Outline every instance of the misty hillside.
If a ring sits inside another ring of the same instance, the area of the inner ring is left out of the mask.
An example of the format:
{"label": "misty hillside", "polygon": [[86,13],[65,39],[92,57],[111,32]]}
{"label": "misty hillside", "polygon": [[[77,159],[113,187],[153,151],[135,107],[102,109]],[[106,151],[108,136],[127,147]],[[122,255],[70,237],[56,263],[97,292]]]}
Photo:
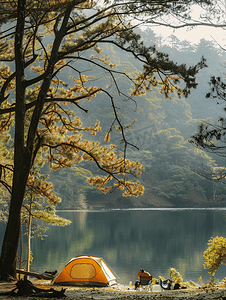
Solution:
{"label": "misty hillside", "polygon": [[[92,164],[83,163],[78,167],[51,172],[51,179],[62,201],[58,206],[59,209],[71,209],[93,207],[151,207],[220,206],[225,204],[226,194],[226,189],[224,185],[209,180],[197,174],[211,173],[212,169],[224,165],[223,161],[210,156],[191,145],[188,140],[196,131],[202,119],[214,122],[223,114],[223,106],[215,101],[204,97],[209,89],[208,83],[211,76],[215,75],[219,76],[224,73],[224,61],[226,57],[225,52],[214,46],[213,42],[202,40],[196,45],[192,45],[185,41],[180,41],[174,36],[170,36],[166,44],[150,30],[141,33],[145,43],[155,44],[157,49],[169,54],[169,58],[181,64],[193,65],[197,63],[204,54],[208,67],[200,71],[197,77],[198,87],[186,98],[173,95],[167,99],[160,93],[160,89],[156,88],[144,95],[130,99],[126,97],[131,91],[130,83],[122,76],[118,75],[119,88],[123,91],[123,96],[118,94],[113,84],[109,85],[110,75],[103,72],[96,74],[94,69],[89,70],[88,66],[84,66],[95,80],[101,79],[102,86],[107,86],[117,101],[117,109],[123,125],[128,126],[125,137],[140,150],[130,146],[127,153],[129,159],[140,161],[145,167],[145,171],[139,179],[145,187],[145,192],[142,197],[134,198],[123,198],[119,190],[105,195],[87,184],[86,177],[93,175],[100,174]],[[82,107],[89,110],[91,114],[78,110],[78,115],[85,126],[92,125],[99,119],[102,131],[94,138],[102,143],[105,135],[109,129],[109,124],[114,121],[114,117],[109,100],[104,94],[99,94],[95,101],[81,103]],[[103,49],[103,55],[108,54],[112,62],[116,64],[116,70],[122,72],[127,69],[133,77],[138,74],[137,63],[129,54],[122,54],[112,46],[108,46]],[[110,143],[116,143],[120,152],[120,133],[112,130]]]}

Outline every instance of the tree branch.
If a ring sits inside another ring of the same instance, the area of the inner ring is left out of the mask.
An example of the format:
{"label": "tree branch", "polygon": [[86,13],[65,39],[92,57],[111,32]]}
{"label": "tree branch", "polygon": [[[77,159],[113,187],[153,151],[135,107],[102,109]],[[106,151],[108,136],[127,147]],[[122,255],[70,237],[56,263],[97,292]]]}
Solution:
{"label": "tree branch", "polygon": [[221,28],[225,28],[226,26],[226,24],[217,24],[201,22],[186,23],[177,25],[175,25],[168,23],[153,21],[145,21],[146,25],[147,23],[159,26],[169,27],[174,29],[178,29],[188,27],[204,26],[207,27]]}

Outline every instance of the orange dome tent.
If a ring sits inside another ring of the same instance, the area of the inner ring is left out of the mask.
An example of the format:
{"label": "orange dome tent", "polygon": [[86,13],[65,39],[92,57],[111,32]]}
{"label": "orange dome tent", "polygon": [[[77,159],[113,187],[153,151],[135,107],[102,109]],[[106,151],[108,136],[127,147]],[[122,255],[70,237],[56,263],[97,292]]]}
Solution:
{"label": "orange dome tent", "polygon": [[61,285],[86,286],[110,286],[117,283],[116,278],[113,273],[104,261],[103,259],[95,256],[82,255],[71,259],[65,266],[61,272],[57,275],[53,281],[54,284]]}

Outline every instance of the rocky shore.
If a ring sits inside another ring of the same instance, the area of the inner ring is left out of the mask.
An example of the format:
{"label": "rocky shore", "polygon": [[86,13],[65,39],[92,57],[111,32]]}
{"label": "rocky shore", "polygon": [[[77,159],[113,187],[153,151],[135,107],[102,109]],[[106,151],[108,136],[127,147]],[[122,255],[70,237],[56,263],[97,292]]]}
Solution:
{"label": "rocky shore", "polygon": [[[179,290],[151,292],[144,289],[136,290],[132,287],[124,285],[119,284],[113,287],[99,288],[64,287],[66,288],[65,295],[66,297],[62,299],[73,300],[89,300],[87,299],[100,300],[122,299],[131,300],[139,300],[143,299],[154,300],[204,300],[210,299],[219,300],[226,300],[226,288],[209,288],[201,289],[203,288]],[[34,300],[41,299],[50,299],[48,298],[39,298],[34,295],[27,297],[19,297],[6,296],[2,294],[10,291],[15,287],[15,282],[10,283],[6,282],[0,282],[0,299],[15,299],[26,300],[30,299]],[[57,290],[61,290],[63,287],[56,286],[52,286],[50,282],[43,281],[39,280],[34,280],[33,283],[36,286],[43,289],[48,289],[52,287]]]}

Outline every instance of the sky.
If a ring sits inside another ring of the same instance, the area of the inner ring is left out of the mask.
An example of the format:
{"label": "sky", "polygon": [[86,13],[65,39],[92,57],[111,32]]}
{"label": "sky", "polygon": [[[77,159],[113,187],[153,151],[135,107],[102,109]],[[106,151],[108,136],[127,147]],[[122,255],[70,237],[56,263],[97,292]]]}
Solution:
{"label": "sky", "polygon": [[215,42],[219,44],[223,47],[226,47],[226,31],[220,28],[213,28],[201,26],[193,29],[186,28],[188,29],[176,29],[176,30],[168,28],[162,27],[152,27],[152,28],[157,35],[161,35],[166,38],[171,35],[176,35],[179,40],[187,40],[191,42],[192,44],[196,44],[199,43],[200,39],[205,38],[203,39],[209,40]]}
{"label": "sky", "polygon": [[[155,26],[157,27],[152,27],[152,28],[156,34],[161,35],[165,37],[172,35],[176,35],[179,40],[187,40],[193,44],[198,44],[201,38],[215,42],[226,48],[226,29],[210,27],[211,26],[198,26],[192,29],[191,27],[184,28],[178,29],[172,29],[168,27],[161,26]],[[198,5],[194,5],[193,8],[191,15],[192,20],[191,22],[195,21],[208,22],[203,19],[200,20],[200,15],[206,16],[206,11],[202,9]],[[225,22],[224,19],[225,14],[223,12],[223,17],[220,21],[212,19],[211,21],[217,24],[220,22]],[[224,8],[225,8],[223,1],[221,1],[222,6],[220,10],[224,12]],[[172,19],[171,24],[175,25],[175,20]],[[226,5],[226,0],[224,0],[224,1]]]}

